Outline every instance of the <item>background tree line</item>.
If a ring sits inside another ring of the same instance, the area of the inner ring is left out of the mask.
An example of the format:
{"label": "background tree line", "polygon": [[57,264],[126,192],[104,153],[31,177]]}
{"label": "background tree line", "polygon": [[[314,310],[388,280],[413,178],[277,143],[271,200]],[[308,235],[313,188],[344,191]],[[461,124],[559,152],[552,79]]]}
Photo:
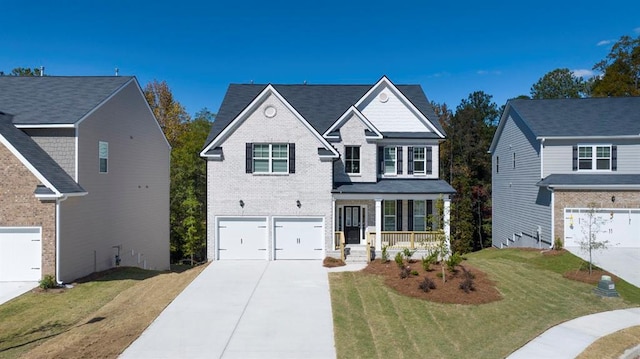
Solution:
{"label": "background tree line", "polygon": [[[491,186],[492,164],[488,150],[505,105],[498,107],[491,95],[481,91],[475,91],[462,100],[453,111],[447,104],[432,103],[438,118],[449,138],[440,145],[441,178],[446,180],[457,190],[452,199],[451,214],[451,242],[453,251],[463,253],[491,246]],[[171,230],[171,254],[173,262],[187,257],[197,261],[205,259],[206,227],[206,163],[198,155],[208,135],[215,114],[204,108],[191,118],[180,103],[174,98],[167,83],[154,80],[145,86],[144,95],[172,147],[171,158],[170,216]],[[599,74],[587,79],[577,76],[566,68],[554,69],[543,76],[531,87],[529,95],[522,95],[515,97],[538,99],[620,96],[640,96],[640,37],[622,36],[612,47],[610,53],[593,67]],[[8,76],[40,76],[40,68],[15,68]]]}

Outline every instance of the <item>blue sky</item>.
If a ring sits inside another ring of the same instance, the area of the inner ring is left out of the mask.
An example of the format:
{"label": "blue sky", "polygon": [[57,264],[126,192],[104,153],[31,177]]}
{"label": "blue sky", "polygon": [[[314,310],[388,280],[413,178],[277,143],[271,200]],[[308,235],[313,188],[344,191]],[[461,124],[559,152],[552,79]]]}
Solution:
{"label": "blue sky", "polygon": [[48,75],[113,75],[117,66],[121,75],[136,75],[142,86],[154,79],[167,82],[177,100],[192,114],[205,107],[216,113],[229,83],[325,83],[372,84],[385,74],[396,84],[421,84],[429,99],[454,108],[473,91],[481,90],[491,95],[499,107],[510,98],[529,93],[531,85],[550,70],[564,67],[589,75],[595,63],[605,58],[612,44],[623,35],[637,37],[640,33],[640,1],[603,2],[585,1],[490,2],[486,1],[315,1],[121,1],[34,1],[24,2],[0,0],[2,15],[0,70],[7,72],[16,67],[44,67]]}

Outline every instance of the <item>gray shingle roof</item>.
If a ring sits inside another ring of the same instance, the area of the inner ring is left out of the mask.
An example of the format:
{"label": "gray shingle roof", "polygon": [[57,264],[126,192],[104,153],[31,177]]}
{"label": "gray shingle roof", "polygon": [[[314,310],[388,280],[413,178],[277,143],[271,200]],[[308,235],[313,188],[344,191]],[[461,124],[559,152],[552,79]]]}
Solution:
{"label": "gray shingle roof", "polygon": [[[374,85],[271,85],[313,126],[316,131],[322,134],[342,115],[364,95]],[[231,84],[228,88],[206,142],[205,147],[233,121],[260,93],[268,85],[264,84]],[[445,134],[427,98],[420,85],[395,85],[410,100],[413,105],[427,117],[440,132]]]}
{"label": "gray shingle roof", "polygon": [[557,99],[530,100],[524,99],[509,100],[509,103],[537,137],[576,137],[640,135],[640,97],[613,97],[609,98]]}
{"label": "gray shingle roof", "polygon": [[116,77],[64,77],[48,76],[40,77],[0,76],[0,111],[12,114],[14,124],[73,124],[80,120],[89,112],[133,78],[128,76]]}
{"label": "gray shingle roof", "polygon": [[[79,185],[40,147],[26,134],[22,131],[16,128],[12,123],[12,116],[0,113],[0,134],[15,148],[20,152],[25,159],[61,193],[66,194],[74,194],[87,192]],[[37,194],[44,194],[43,189],[39,189]]]}
{"label": "gray shingle roof", "polygon": [[537,185],[542,187],[551,186],[587,186],[591,187],[604,186],[624,186],[633,185],[640,186],[640,174],[552,174],[537,183]]}
{"label": "gray shingle roof", "polygon": [[337,183],[333,193],[382,194],[444,194],[449,193],[451,194],[457,192],[446,181],[442,180],[406,179],[384,179],[374,183]]}

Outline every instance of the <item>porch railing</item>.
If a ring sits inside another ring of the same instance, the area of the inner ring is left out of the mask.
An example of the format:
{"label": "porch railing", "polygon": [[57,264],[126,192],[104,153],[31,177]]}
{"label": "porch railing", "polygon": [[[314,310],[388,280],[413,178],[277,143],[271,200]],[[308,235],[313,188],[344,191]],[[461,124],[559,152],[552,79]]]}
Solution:
{"label": "porch railing", "polygon": [[[445,233],[441,231],[381,231],[381,238],[382,246],[385,246],[390,249],[401,249],[405,248],[414,249],[432,249],[437,248]],[[368,238],[371,243],[375,243],[375,232],[368,233]]]}
{"label": "porch railing", "polygon": [[334,249],[340,251],[340,257],[344,262],[345,258],[345,237],[344,232],[340,231],[336,231],[334,237]]}

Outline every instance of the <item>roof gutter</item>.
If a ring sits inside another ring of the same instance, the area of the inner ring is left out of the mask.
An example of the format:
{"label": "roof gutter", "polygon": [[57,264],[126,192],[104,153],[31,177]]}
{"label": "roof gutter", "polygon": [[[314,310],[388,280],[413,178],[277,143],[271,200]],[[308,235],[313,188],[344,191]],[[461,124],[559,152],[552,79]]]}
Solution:
{"label": "roof gutter", "polygon": [[61,202],[65,201],[68,197],[64,195],[56,200],[56,215],[55,224],[56,228],[55,232],[56,238],[56,244],[55,252],[56,250],[55,261],[55,275],[56,281],[58,285],[62,285],[64,283],[60,279],[60,208]]}
{"label": "roof gutter", "polygon": [[627,135],[605,136],[543,136],[537,136],[536,139],[541,140],[549,139],[552,140],[600,140],[623,139],[638,139],[640,136],[640,134],[636,135]]}

